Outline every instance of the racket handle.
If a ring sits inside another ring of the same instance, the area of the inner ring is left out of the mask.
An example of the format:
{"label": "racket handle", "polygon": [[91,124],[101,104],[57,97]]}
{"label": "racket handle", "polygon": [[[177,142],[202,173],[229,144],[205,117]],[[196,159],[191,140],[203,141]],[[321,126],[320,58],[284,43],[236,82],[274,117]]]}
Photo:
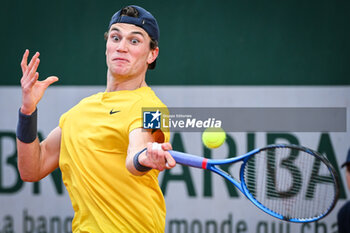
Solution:
{"label": "racket handle", "polygon": [[188,154],[176,151],[171,150],[167,151],[170,153],[177,163],[193,167],[205,169],[207,168],[207,163],[208,159],[206,158]]}

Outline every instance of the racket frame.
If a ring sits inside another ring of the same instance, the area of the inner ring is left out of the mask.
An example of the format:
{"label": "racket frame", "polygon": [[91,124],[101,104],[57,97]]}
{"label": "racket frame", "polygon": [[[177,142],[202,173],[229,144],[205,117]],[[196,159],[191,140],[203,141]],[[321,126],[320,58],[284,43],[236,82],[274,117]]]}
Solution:
{"label": "racket frame", "polygon": [[[276,144],[272,145],[269,145],[265,147],[256,149],[249,152],[245,154],[240,156],[227,159],[210,159],[176,151],[169,150],[170,154],[174,157],[175,161],[180,164],[203,169],[209,170],[227,179],[243,193],[253,204],[266,213],[278,219],[290,222],[301,223],[313,222],[322,218],[329,214],[333,208],[334,208],[339,197],[339,181],[337,173],[329,161],[324,156],[317,152],[308,148],[302,146],[285,144]],[[335,196],[334,200],[332,204],[324,214],[311,218],[287,218],[287,217],[275,212],[263,205],[257,200],[253,196],[249,191],[246,184],[244,177],[244,170],[248,160],[253,156],[258,153],[264,150],[274,149],[272,148],[289,148],[303,151],[321,160],[325,164],[332,175],[332,177],[335,182]],[[232,175],[226,172],[217,166],[239,162],[239,160],[243,162],[240,168],[239,175],[240,181],[236,180]]]}

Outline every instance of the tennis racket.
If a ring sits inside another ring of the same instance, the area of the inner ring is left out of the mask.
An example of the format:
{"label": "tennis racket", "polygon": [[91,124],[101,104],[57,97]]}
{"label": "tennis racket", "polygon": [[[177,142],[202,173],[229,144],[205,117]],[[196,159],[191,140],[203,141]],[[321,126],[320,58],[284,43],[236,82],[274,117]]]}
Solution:
{"label": "tennis racket", "polygon": [[[227,159],[209,159],[189,154],[171,150],[170,153],[177,163],[197,168],[207,169],[220,175],[231,182],[254,204],[259,208],[270,215],[279,219],[291,222],[310,222],[318,220],[326,216],[334,207],[338,199],[339,193],[339,183],[337,173],[325,156],[308,148],[295,145],[281,145],[271,145],[251,151],[241,156]],[[229,173],[219,168],[219,166],[238,162],[242,162],[239,172],[239,181]]]}

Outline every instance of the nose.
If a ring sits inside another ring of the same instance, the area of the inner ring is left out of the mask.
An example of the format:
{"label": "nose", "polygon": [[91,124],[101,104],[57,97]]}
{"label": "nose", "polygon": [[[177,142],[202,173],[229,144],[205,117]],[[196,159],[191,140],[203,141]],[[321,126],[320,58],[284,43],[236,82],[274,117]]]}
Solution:
{"label": "nose", "polygon": [[117,46],[116,48],[117,52],[127,52],[128,50],[127,46],[126,39],[122,38],[119,42],[118,44],[117,42]]}

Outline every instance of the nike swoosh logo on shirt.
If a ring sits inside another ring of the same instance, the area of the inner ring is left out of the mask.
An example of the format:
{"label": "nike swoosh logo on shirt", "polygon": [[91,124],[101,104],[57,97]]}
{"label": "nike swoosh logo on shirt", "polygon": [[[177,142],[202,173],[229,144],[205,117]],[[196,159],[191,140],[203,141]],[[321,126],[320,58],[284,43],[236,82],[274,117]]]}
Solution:
{"label": "nike swoosh logo on shirt", "polygon": [[114,111],[113,108],[110,112],[110,115],[120,112],[121,111]]}

